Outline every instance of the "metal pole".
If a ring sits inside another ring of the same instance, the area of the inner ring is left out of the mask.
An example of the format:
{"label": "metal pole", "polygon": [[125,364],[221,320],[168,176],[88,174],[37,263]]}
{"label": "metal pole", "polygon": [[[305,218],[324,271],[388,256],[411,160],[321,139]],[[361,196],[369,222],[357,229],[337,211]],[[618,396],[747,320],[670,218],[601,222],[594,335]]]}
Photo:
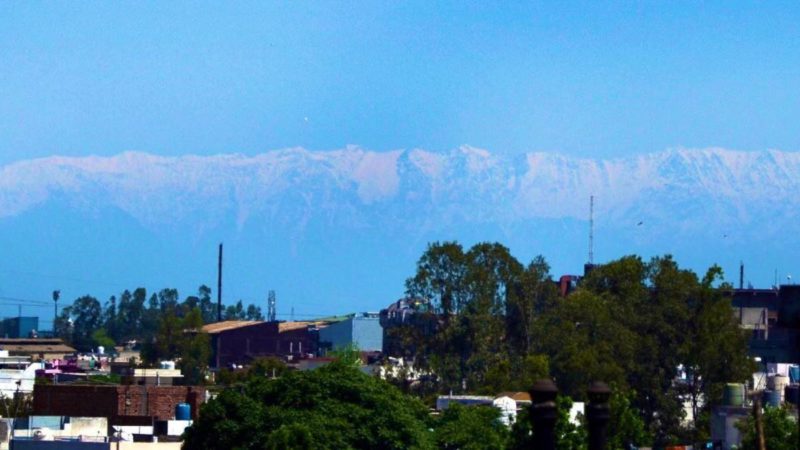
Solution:
{"label": "metal pole", "polygon": [[218,260],[218,277],[217,292],[218,296],[217,315],[217,320],[222,322],[222,279],[223,257],[223,245],[221,242],[219,245]]}
{"label": "metal pole", "polygon": [[752,395],[753,401],[753,411],[755,422],[756,433],[758,449],[761,450],[766,450],[765,439],[762,416],[761,403],[760,399],[761,397],[762,391],[757,391]]}
{"label": "metal pole", "polygon": [[533,450],[555,450],[556,446],[555,426],[557,418],[557,414],[556,399],[558,391],[552,380],[544,379],[536,382],[529,391],[532,401],[530,418],[534,435]]}
{"label": "metal pole", "polygon": [[610,419],[610,408],[608,403],[611,392],[608,386],[602,382],[594,382],[590,386],[587,392],[589,400],[587,411],[587,417],[589,437],[589,450],[604,450],[606,445],[607,435],[607,426]]}

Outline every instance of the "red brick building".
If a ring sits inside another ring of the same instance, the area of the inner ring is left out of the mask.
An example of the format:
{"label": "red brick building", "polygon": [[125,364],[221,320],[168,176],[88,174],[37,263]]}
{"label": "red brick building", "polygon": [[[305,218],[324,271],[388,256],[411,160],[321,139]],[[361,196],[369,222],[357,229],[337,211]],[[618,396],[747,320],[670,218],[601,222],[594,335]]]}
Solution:
{"label": "red brick building", "polygon": [[318,329],[327,325],[327,322],[283,322],[275,321],[271,322],[255,321],[224,321],[203,326],[202,330],[211,336],[212,354],[211,367],[217,368],[228,367],[233,364],[248,364],[255,358],[268,356],[301,358],[309,354],[316,354],[318,347]]}
{"label": "red brick building", "polygon": [[140,416],[153,417],[157,420],[172,420],[175,415],[175,406],[180,403],[190,403],[193,420],[197,418],[198,411],[205,398],[205,388],[196,386],[147,386],[125,385],[49,385],[35,384],[33,403],[34,415],[41,415],[99,417],[115,418],[129,416]]}

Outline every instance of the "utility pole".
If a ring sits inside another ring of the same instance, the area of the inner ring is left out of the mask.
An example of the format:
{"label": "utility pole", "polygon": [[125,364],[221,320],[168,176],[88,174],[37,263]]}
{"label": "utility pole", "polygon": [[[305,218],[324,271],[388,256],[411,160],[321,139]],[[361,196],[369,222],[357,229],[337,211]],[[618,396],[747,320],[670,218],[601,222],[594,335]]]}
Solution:
{"label": "utility pole", "polygon": [[593,265],[593,240],[594,222],[593,218],[594,202],[594,197],[592,194],[590,197],[590,206],[589,229],[589,255],[588,261],[590,265]]}
{"label": "utility pole", "polygon": [[56,325],[58,314],[58,301],[60,297],[60,290],[54,290],[52,294],[52,297],[54,301],[54,310],[53,333],[53,337],[56,337]]}
{"label": "utility pole", "polygon": [[223,245],[222,243],[219,244],[218,261],[218,278],[217,291],[218,297],[217,314],[217,318],[218,322],[222,320],[222,279],[223,257]]}
{"label": "utility pole", "polygon": [[271,322],[276,321],[276,295],[274,290],[270,290],[268,293],[268,307],[267,320]]}

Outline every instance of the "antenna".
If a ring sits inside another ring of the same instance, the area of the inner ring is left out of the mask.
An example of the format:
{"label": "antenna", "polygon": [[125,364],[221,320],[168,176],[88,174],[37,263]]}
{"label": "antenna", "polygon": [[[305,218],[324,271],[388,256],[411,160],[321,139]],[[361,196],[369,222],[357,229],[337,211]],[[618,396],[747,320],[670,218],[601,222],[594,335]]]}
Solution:
{"label": "antenna", "polygon": [[268,309],[267,320],[271,322],[276,321],[276,295],[274,290],[270,290],[268,293]]}
{"label": "antenna", "polygon": [[594,197],[592,194],[590,197],[590,204],[589,227],[589,256],[588,261],[590,265],[593,265],[593,232],[594,224],[593,217],[594,201]]}
{"label": "antenna", "polygon": [[218,322],[222,321],[222,280],[223,258],[223,245],[222,243],[219,244],[218,261],[218,279],[217,292],[218,296],[217,312],[217,318]]}
{"label": "antenna", "polygon": [[294,306],[291,307],[290,320],[292,322],[294,322]]}

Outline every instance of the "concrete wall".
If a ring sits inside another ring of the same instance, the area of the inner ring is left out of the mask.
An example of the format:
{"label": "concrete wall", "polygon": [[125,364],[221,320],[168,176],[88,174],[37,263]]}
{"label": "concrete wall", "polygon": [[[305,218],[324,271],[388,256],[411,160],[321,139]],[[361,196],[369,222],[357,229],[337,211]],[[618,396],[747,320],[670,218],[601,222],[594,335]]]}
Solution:
{"label": "concrete wall", "polygon": [[[178,442],[162,443],[144,443],[124,442],[120,442],[119,449],[122,450],[181,450],[182,443]],[[115,450],[116,450],[116,447],[111,447]]]}
{"label": "concrete wall", "polygon": [[356,317],[353,321],[353,329],[352,333],[353,339],[353,343],[362,351],[382,351],[383,343],[383,331],[378,317]]}
{"label": "concrete wall", "polygon": [[100,442],[63,441],[45,441],[23,440],[16,439],[11,441],[10,449],[13,450],[111,450],[110,443]]}

